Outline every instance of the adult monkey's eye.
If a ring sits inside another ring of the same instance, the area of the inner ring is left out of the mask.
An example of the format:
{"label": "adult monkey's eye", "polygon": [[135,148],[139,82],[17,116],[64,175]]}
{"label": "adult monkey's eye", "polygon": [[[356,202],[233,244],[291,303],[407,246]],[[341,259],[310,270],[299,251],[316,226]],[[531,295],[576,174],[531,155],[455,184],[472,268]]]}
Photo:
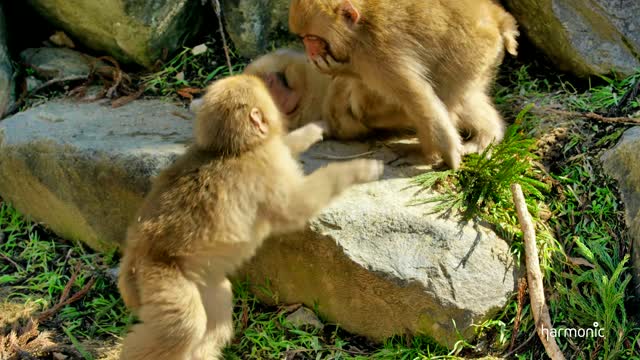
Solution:
{"label": "adult monkey's eye", "polygon": [[282,72],[277,72],[276,75],[278,79],[285,87],[290,88],[288,81],[285,74]]}

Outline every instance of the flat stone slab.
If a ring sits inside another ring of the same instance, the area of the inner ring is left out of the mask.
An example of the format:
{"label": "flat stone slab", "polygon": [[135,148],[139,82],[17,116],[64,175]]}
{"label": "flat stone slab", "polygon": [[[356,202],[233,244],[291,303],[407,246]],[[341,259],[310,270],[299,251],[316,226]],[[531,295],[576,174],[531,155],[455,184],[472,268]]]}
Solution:
{"label": "flat stone slab", "polygon": [[[327,141],[314,146],[301,160],[307,173],[335,159],[354,155],[383,159],[389,164],[381,181],[357,186],[346,192],[300,232],[268,239],[257,255],[237,276],[250,278],[263,300],[316,305],[323,316],[350,331],[379,340],[395,334],[423,333],[450,347],[458,340],[457,331],[467,338],[473,337],[473,327],[493,315],[505,305],[516,286],[516,272],[509,245],[489,229],[475,223],[466,223],[432,214],[430,205],[408,206],[411,201],[425,194],[411,184],[411,177],[426,170],[400,164],[405,145],[373,140],[369,143],[342,143]],[[154,100],[134,102],[115,110],[101,103],[50,102],[0,122],[0,196],[11,202],[21,211],[46,224],[63,237],[82,241],[99,250],[117,246],[124,237],[126,228],[150,185],[150,179],[183,152],[191,137],[191,123],[184,108]]]}

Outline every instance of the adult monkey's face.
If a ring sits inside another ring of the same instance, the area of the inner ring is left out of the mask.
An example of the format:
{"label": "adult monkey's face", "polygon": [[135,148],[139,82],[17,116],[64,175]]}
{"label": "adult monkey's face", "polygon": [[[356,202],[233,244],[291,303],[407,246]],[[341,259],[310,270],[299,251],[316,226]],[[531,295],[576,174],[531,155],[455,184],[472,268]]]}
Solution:
{"label": "adult monkey's face", "polygon": [[303,42],[307,56],[322,72],[331,73],[336,64],[344,64],[350,62],[350,54],[356,35],[355,31],[360,21],[360,13],[349,0],[292,0],[290,5],[289,22],[290,31],[299,36]]}

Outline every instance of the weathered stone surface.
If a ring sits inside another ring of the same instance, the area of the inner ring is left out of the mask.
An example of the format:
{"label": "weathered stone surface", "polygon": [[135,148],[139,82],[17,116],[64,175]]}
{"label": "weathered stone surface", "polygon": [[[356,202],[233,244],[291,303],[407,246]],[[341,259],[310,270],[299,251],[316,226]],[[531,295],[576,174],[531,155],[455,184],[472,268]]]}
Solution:
{"label": "weathered stone surface", "polygon": [[199,27],[202,13],[199,8],[202,4],[198,1],[183,0],[27,0],[37,11],[61,28],[72,38],[95,50],[109,54],[121,61],[138,63],[145,66],[151,66],[161,55],[164,47],[171,52],[181,46],[181,41]]}
{"label": "weathered stone surface", "polygon": [[102,68],[108,66],[103,62],[98,60],[94,57],[66,48],[48,48],[29,48],[24,50],[20,53],[20,57],[23,63],[34,69],[39,76],[49,79],[56,78],[66,78],[74,76],[89,76],[93,67],[98,67]]}
{"label": "weathered stone surface", "polygon": [[14,98],[14,93],[13,70],[7,47],[7,31],[2,4],[0,4],[0,119],[4,115],[8,108],[13,104]]}
{"label": "weathered stone surface", "polygon": [[237,52],[241,55],[251,58],[268,51],[271,47],[271,43],[275,42],[276,46],[295,45],[294,38],[288,31],[288,18],[289,0],[265,0],[261,1],[249,0],[222,0],[227,30],[235,46]]}
{"label": "weathered stone surface", "polygon": [[640,297],[640,163],[638,162],[640,154],[640,127],[636,127],[627,131],[617,145],[602,156],[602,163],[604,168],[608,175],[616,179],[618,182],[625,208],[626,221],[630,228],[630,233],[633,243],[633,247],[632,251],[636,292]]}
{"label": "weathered stone surface", "polygon": [[60,235],[69,239],[83,241],[95,248],[104,250],[117,244],[124,236],[127,226],[149,186],[149,178],[183,151],[183,144],[190,139],[191,122],[172,114],[176,106],[158,101],[140,101],[115,109],[105,104],[95,103],[52,102],[0,121],[0,193],[3,198],[12,202],[20,211],[44,222]]}
{"label": "weathered stone surface", "polygon": [[561,69],[573,72],[578,75],[604,74],[615,70],[623,74],[630,74],[640,67],[640,3],[636,0],[620,0],[616,1],[600,0],[505,0],[509,9],[516,17],[524,31],[536,46],[544,50],[547,54]]}
{"label": "weathered stone surface", "polygon": [[[268,239],[257,255],[238,275],[260,286],[268,279],[272,294],[285,303],[317,304],[320,312],[330,321],[339,323],[346,329],[378,340],[399,333],[426,333],[448,346],[458,340],[454,326],[467,338],[473,335],[472,323],[480,323],[504,306],[515,287],[515,269],[508,245],[484,226],[428,214],[430,206],[407,206],[419,190],[411,186],[410,178],[421,170],[408,166],[389,166],[382,181],[352,188],[339,198],[303,231],[281,237]],[[184,150],[184,144],[191,135],[191,122],[173,115],[179,108],[153,101],[131,103],[122,108],[113,109],[94,104],[50,103],[17,115],[0,123],[4,133],[0,151],[0,196],[13,202],[18,209],[46,223],[62,236],[84,241],[100,249],[116,244],[123,238],[126,227],[149,185],[149,178]],[[306,173],[326,164],[327,155],[345,156],[373,151],[370,156],[391,162],[398,157],[393,146],[323,142],[302,157]],[[273,297],[257,291],[268,302]]]}

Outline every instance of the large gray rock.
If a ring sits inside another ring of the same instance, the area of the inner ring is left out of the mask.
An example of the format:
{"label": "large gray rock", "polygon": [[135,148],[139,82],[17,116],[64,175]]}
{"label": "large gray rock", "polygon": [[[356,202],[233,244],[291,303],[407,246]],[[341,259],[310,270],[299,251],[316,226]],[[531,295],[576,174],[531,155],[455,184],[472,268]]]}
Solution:
{"label": "large gray rock", "polygon": [[123,62],[135,62],[144,66],[151,66],[161,55],[164,48],[171,52],[177,49],[186,36],[190,35],[201,25],[201,1],[183,0],[27,0],[42,15],[64,30],[74,39],[95,50],[109,54]]}
{"label": "large gray rock", "polygon": [[630,233],[633,243],[632,251],[636,294],[640,297],[640,164],[638,161],[640,154],[640,127],[634,127],[626,132],[618,144],[603,155],[601,160],[604,168],[608,175],[616,179],[618,182],[625,208],[625,215],[626,221],[630,228]]}
{"label": "large gray rock", "polygon": [[[379,340],[397,333],[425,333],[448,346],[457,341],[456,328],[468,339],[474,335],[472,324],[481,322],[503,307],[515,288],[514,262],[507,243],[483,226],[429,214],[430,206],[407,206],[419,190],[411,186],[410,178],[420,171],[414,167],[388,166],[382,181],[352,188],[314,219],[306,230],[285,236],[268,239],[257,255],[239,274],[258,286],[269,282],[269,294],[257,291],[266,301],[315,305],[327,319],[341,324],[345,329]],[[20,210],[45,223],[64,237],[84,241],[100,250],[116,245],[123,239],[126,228],[149,185],[149,178],[182,152],[191,134],[191,122],[172,114],[185,110],[155,101],[138,101],[115,110],[98,104],[50,103],[19,114],[0,123],[4,134],[0,146],[0,193]],[[307,173],[327,163],[327,155],[345,156],[373,151],[371,156],[391,162],[398,157],[388,146],[323,142],[302,157]]]}
{"label": "large gray rock", "polygon": [[173,105],[157,101],[140,101],[115,109],[104,103],[51,102],[15,115],[0,122],[0,193],[3,198],[14,203],[18,209],[38,220],[43,221],[57,233],[65,238],[82,241],[97,249],[106,250],[118,244],[125,235],[126,228],[150,184],[149,178],[171,162],[183,150],[184,144],[190,139],[191,123],[171,113],[179,110]]}
{"label": "large gray rock", "polygon": [[609,73],[613,70],[626,75],[632,74],[640,65],[640,2],[636,0],[505,0],[505,2],[533,43],[544,51],[561,69],[573,72],[580,76]]}
{"label": "large gray rock", "polygon": [[13,69],[7,47],[7,30],[2,5],[0,2],[0,118],[2,118],[5,113],[12,104],[14,100]]}
{"label": "large gray rock", "polygon": [[265,0],[261,1],[249,0],[222,0],[227,31],[233,42],[236,50],[240,55],[251,58],[269,51],[273,42],[277,47],[284,46],[293,46],[297,43],[292,35],[288,31],[288,18],[289,0]]}

